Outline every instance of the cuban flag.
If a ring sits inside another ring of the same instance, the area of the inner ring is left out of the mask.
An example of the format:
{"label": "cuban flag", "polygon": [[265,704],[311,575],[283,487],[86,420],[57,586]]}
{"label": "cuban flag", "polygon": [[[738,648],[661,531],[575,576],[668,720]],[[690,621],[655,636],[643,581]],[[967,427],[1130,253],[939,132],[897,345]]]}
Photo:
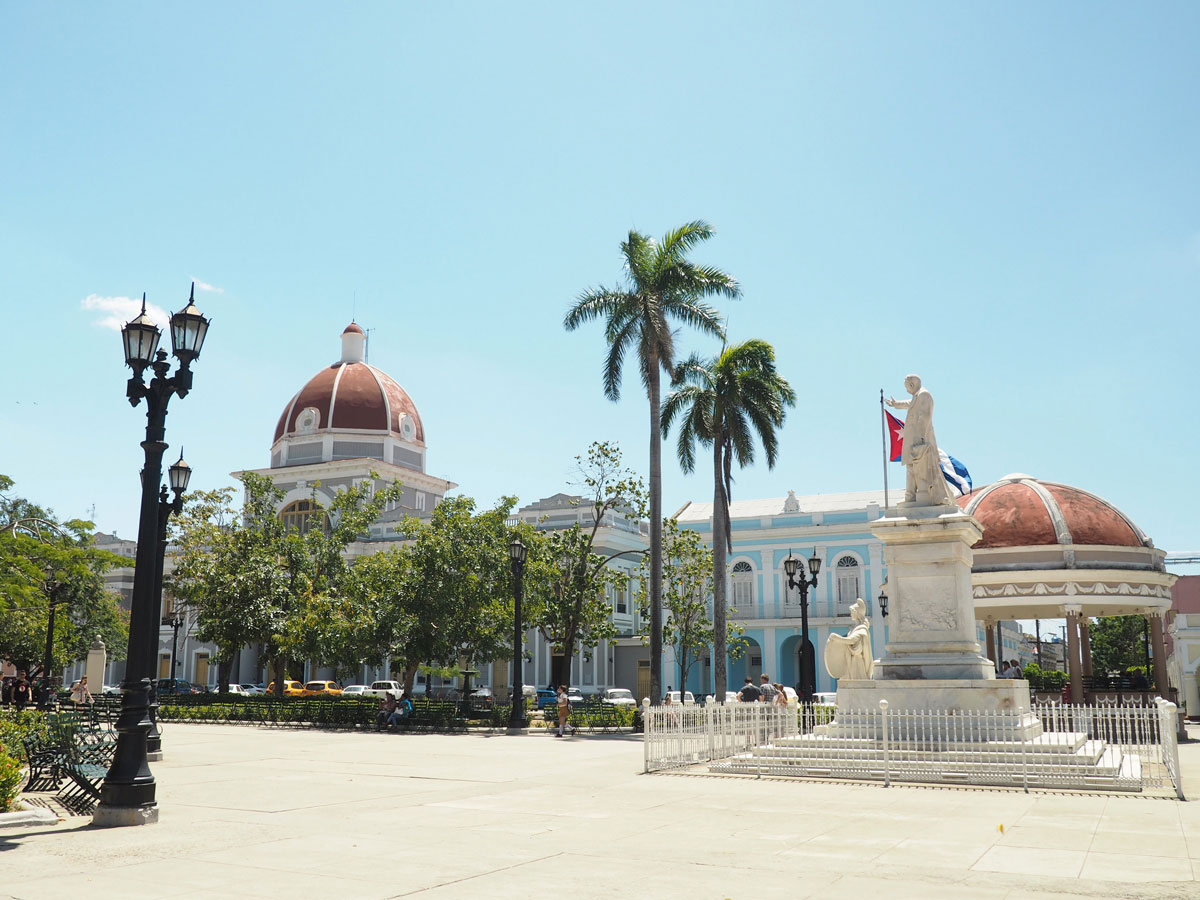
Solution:
{"label": "cuban flag", "polygon": [[[964,496],[973,490],[973,483],[968,470],[962,462],[949,455],[945,450],[939,448],[940,467],[946,480],[952,489],[960,496]],[[890,461],[896,462],[901,460],[904,432],[904,423],[892,414],[885,411],[890,441]]]}
{"label": "cuban flag", "polygon": [[885,411],[890,442],[890,461],[896,462],[901,460],[904,431],[904,423],[890,413]]}
{"label": "cuban flag", "polygon": [[973,483],[967,469],[963,463],[949,455],[945,450],[939,448],[940,466],[946,480],[952,489],[956,490],[960,496],[964,496],[973,490]]}

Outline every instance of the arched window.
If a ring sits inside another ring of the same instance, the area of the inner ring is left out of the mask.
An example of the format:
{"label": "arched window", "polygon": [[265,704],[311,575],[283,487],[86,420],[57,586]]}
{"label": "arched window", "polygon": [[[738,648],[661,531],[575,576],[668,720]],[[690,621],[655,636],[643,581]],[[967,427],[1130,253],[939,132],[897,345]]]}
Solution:
{"label": "arched window", "polygon": [[312,500],[300,500],[287,505],[280,513],[280,519],[289,531],[293,529],[304,535],[313,528],[319,528],[327,531],[329,527],[327,512]]}
{"label": "arched window", "polygon": [[753,605],[753,568],[745,561],[740,561],[734,564],[732,571],[732,595],[730,599],[730,606],[735,609],[746,611]]}
{"label": "arched window", "polygon": [[857,560],[851,556],[842,556],[837,562],[835,568],[835,591],[836,607],[835,614],[839,616],[849,615],[851,605],[862,596],[861,568]]}

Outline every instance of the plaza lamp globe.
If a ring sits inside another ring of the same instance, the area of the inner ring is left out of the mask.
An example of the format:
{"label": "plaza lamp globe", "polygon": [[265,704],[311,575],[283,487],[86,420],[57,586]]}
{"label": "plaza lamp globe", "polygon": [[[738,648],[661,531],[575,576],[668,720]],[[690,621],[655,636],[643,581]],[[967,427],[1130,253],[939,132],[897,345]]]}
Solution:
{"label": "plaza lamp globe", "polygon": [[146,314],[146,298],[144,292],[142,300],[142,308],[140,314],[121,329],[126,362],[138,375],[153,361],[161,336],[161,330]]}
{"label": "plaza lamp globe", "polygon": [[789,550],[789,555],[784,561],[784,568],[789,580],[794,579],[800,561],[794,557]]}
{"label": "plaza lamp globe", "polygon": [[190,467],[183,458],[182,450],[180,458],[168,468],[168,477],[171,489],[177,496],[185,492],[192,472]]}
{"label": "plaza lamp globe", "polygon": [[170,317],[171,335],[174,355],[184,364],[188,364],[199,357],[210,322],[198,309],[194,303],[194,283],[193,281],[187,306]]}
{"label": "plaza lamp globe", "polygon": [[509,546],[509,550],[510,560],[514,566],[522,566],[525,562],[527,553],[527,549],[517,536],[513,540]]}
{"label": "plaza lamp globe", "polygon": [[817,554],[815,548],[812,557],[808,559],[810,574],[815,578],[819,571],[821,565],[821,561]]}

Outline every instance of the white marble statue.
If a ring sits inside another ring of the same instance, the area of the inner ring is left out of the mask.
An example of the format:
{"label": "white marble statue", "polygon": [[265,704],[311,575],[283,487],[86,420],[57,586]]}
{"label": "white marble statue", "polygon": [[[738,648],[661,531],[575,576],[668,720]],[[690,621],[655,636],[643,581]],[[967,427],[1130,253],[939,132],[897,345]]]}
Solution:
{"label": "white marble statue", "polygon": [[939,452],[932,422],[933,398],[929,391],[923,388],[919,376],[912,374],[905,378],[905,388],[913,397],[909,401],[898,401],[889,396],[886,404],[894,409],[909,410],[905,423],[901,460],[905,466],[907,475],[905,497],[900,507],[953,505],[954,501],[941,468]]}
{"label": "white marble statue", "polygon": [[872,678],[874,663],[869,624],[864,601],[860,597],[849,609],[855,623],[846,636],[831,633],[827,639],[825,650],[825,661],[827,670],[831,677],[838,679],[859,680],[868,680]]}

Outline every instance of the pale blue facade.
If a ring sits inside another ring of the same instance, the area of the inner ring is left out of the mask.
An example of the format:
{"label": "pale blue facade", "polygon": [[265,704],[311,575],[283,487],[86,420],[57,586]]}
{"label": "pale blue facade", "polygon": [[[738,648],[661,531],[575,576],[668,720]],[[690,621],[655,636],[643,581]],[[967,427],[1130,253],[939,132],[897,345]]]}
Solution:
{"label": "pale blue facade", "polygon": [[[728,688],[737,691],[748,674],[756,681],[764,671],[775,681],[794,687],[800,682],[801,608],[798,592],[789,590],[783,563],[790,552],[805,561],[815,553],[822,561],[817,586],[808,593],[809,639],[814,649],[816,691],[836,691],[836,680],[829,676],[823,664],[825,643],[830,633],[845,634],[851,625],[849,607],[859,597],[866,603],[876,657],[882,652],[886,639],[886,622],[877,600],[886,577],[881,542],[871,534],[870,524],[883,514],[883,491],[739,501],[731,503],[732,550],[728,556],[729,621],[741,623],[751,646],[742,657],[728,662]],[[681,526],[698,531],[711,547],[711,503],[689,503],[675,515]],[[698,695],[713,693],[711,660],[700,660],[690,670],[687,689]],[[679,672],[671,649],[667,651],[663,681],[676,686]]]}

